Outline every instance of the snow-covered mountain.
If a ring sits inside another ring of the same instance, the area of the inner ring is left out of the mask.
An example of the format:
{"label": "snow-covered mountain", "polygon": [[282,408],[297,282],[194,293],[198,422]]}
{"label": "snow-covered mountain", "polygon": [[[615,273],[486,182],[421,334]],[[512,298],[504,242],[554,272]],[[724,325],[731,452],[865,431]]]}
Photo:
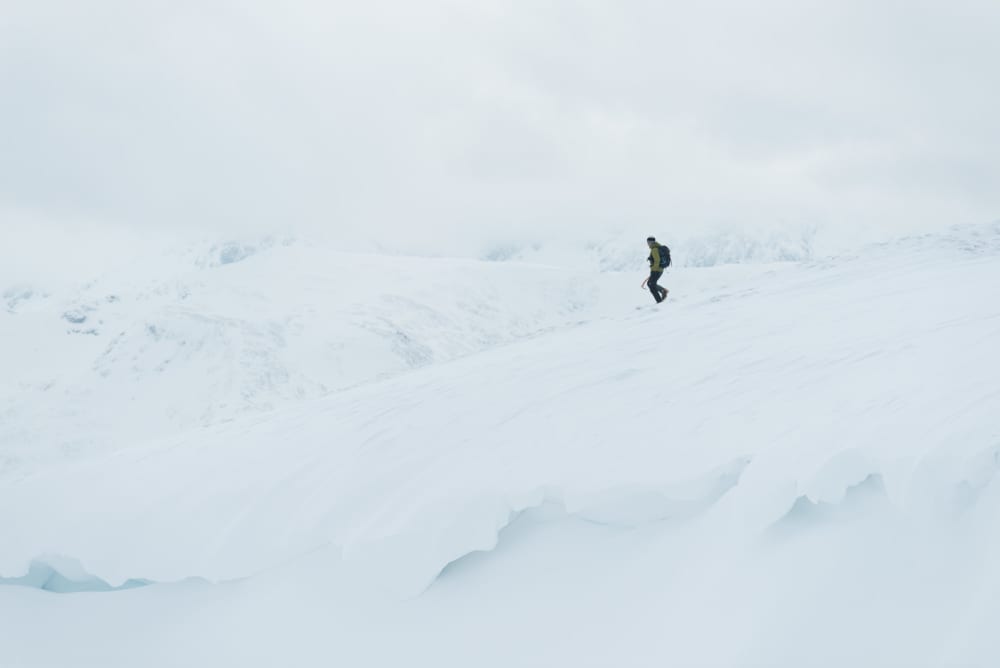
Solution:
{"label": "snow-covered mountain", "polygon": [[834,257],[780,263],[677,267],[665,279],[671,298],[659,307],[637,288],[641,276],[524,263],[350,255],[294,244],[259,249],[219,248],[178,272],[130,272],[96,281],[71,298],[9,290],[3,325],[23,351],[3,357],[18,373],[6,377],[1,450],[8,464],[0,489],[0,575],[10,587],[0,587],[0,665],[482,666],[842,665],[989,666],[1000,661],[994,630],[1000,626],[1000,355],[1000,224],[899,240]]}
{"label": "snow-covered mountain", "polygon": [[254,244],[228,243],[138,260],[110,270],[75,291],[54,295],[25,285],[6,289],[0,319],[7,344],[0,353],[0,391],[5,419],[0,427],[0,476],[14,471],[25,460],[112,448],[279,407],[430,364],[439,363],[595,316],[605,310],[621,280],[557,267],[442,258],[435,259],[345,253],[305,243],[266,241]]}

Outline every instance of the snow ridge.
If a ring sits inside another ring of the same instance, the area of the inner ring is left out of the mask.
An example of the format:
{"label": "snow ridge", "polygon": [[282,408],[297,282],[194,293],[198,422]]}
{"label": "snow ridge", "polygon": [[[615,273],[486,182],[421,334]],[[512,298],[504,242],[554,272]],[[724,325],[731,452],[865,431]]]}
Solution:
{"label": "snow ridge", "polygon": [[[354,348],[359,364],[391,358],[401,371],[150,440],[25,469],[0,485],[0,578],[23,578],[44,555],[69,555],[95,586],[119,587],[134,578],[169,584],[197,576],[213,583],[175,589],[163,583],[99,597],[122,617],[167,595],[212,609],[209,634],[239,632],[226,626],[234,606],[294,638],[300,605],[317,615],[308,637],[335,634],[333,658],[391,663],[391,651],[377,642],[380,623],[412,632],[413,648],[456,651],[441,662],[467,666],[500,627],[519,633],[517,648],[498,647],[493,665],[511,665],[528,645],[587,664],[579,646],[592,635],[617,638],[653,663],[728,665],[922,665],[991,665],[996,657],[1000,502],[999,361],[993,348],[1000,337],[1000,229],[999,225],[907,239],[835,257],[773,264],[679,267],[668,275],[672,298],[658,307],[633,308],[644,295],[632,277],[593,273],[581,285],[560,270],[523,264],[408,259],[422,286],[351,313],[374,349]],[[184,306],[161,328],[165,310],[139,319],[130,340],[111,347],[108,382],[121,389],[137,367],[145,378],[157,371],[141,364],[195,345],[196,337],[171,338],[183,318],[207,317],[202,307]],[[268,300],[251,295],[245,304],[217,309],[204,345],[220,348],[189,363],[195,370],[236,350],[249,351],[239,308],[267,309]],[[246,273],[289,250],[278,248],[210,269],[244,287]],[[539,635],[553,617],[580,632],[572,644]],[[488,294],[443,291],[473,271]],[[8,625],[57,610],[41,604],[27,613],[11,603]],[[335,289],[328,285],[301,298],[302,314]],[[267,638],[253,638],[248,661],[262,665]],[[281,348],[272,328],[260,327],[261,351]],[[344,265],[364,273],[371,259],[341,258]],[[301,344],[288,327],[280,330],[289,351]],[[199,286],[192,280],[186,302],[197,305]],[[305,348],[301,360],[321,359],[316,348]]]}

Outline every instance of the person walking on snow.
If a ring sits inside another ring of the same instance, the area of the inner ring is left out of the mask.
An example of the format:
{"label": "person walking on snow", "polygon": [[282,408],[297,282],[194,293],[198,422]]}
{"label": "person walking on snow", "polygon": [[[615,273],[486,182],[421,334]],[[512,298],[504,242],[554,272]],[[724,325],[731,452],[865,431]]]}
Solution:
{"label": "person walking on snow", "polygon": [[668,290],[658,284],[664,269],[670,265],[670,252],[668,247],[664,245],[660,245],[653,236],[647,237],[647,244],[650,250],[650,254],[648,258],[650,265],[650,276],[645,283],[652,293],[656,302],[660,304],[667,296]]}

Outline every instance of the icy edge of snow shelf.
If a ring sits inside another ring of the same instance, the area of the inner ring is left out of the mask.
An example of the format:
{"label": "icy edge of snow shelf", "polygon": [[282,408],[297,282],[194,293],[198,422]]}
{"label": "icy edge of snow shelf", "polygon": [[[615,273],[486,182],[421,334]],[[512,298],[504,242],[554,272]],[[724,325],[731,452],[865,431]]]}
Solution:
{"label": "icy edge of snow shelf", "polygon": [[[128,578],[118,585],[113,585],[107,581],[86,571],[78,560],[66,557],[46,556],[31,560],[26,573],[20,576],[8,577],[0,577],[0,586],[20,586],[58,594],[112,592],[134,589],[162,583],[143,578]],[[190,577],[179,581],[187,583],[208,583],[205,579],[198,577]]]}

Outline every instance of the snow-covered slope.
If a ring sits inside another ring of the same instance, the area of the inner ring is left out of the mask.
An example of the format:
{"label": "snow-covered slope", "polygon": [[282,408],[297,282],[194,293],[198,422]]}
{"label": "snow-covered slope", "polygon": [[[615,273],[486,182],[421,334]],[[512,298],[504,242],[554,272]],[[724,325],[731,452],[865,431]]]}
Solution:
{"label": "snow-covered slope", "polygon": [[318,397],[363,382],[455,358],[590,317],[605,310],[616,277],[600,277],[551,266],[350,254],[292,241],[249,244],[231,243],[139,260],[110,270],[72,294],[49,294],[28,286],[7,289],[0,322],[6,344],[0,352],[0,392],[4,419],[0,427],[0,475],[22,468],[25,461],[109,448]]}
{"label": "snow-covered slope", "polygon": [[[834,259],[806,263],[678,269],[667,279],[671,301],[654,307],[631,281],[602,283],[620,302],[502,346],[448,348],[438,362],[283,407],[23,475],[0,488],[0,576],[41,587],[58,570],[50,589],[111,587],[148,581],[166,583],[120,591],[62,596],[23,587],[0,587],[0,628],[12,630],[0,653],[13,666],[72,665],[830,665],[996,665],[1000,586],[995,565],[1000,557],[1000,299],[1000,225],[893,242]],[[528,314],[554,300],[524,283],[510,299]],[[520,272],[536,287],[538,268],[505,264],[504,278]]]}

